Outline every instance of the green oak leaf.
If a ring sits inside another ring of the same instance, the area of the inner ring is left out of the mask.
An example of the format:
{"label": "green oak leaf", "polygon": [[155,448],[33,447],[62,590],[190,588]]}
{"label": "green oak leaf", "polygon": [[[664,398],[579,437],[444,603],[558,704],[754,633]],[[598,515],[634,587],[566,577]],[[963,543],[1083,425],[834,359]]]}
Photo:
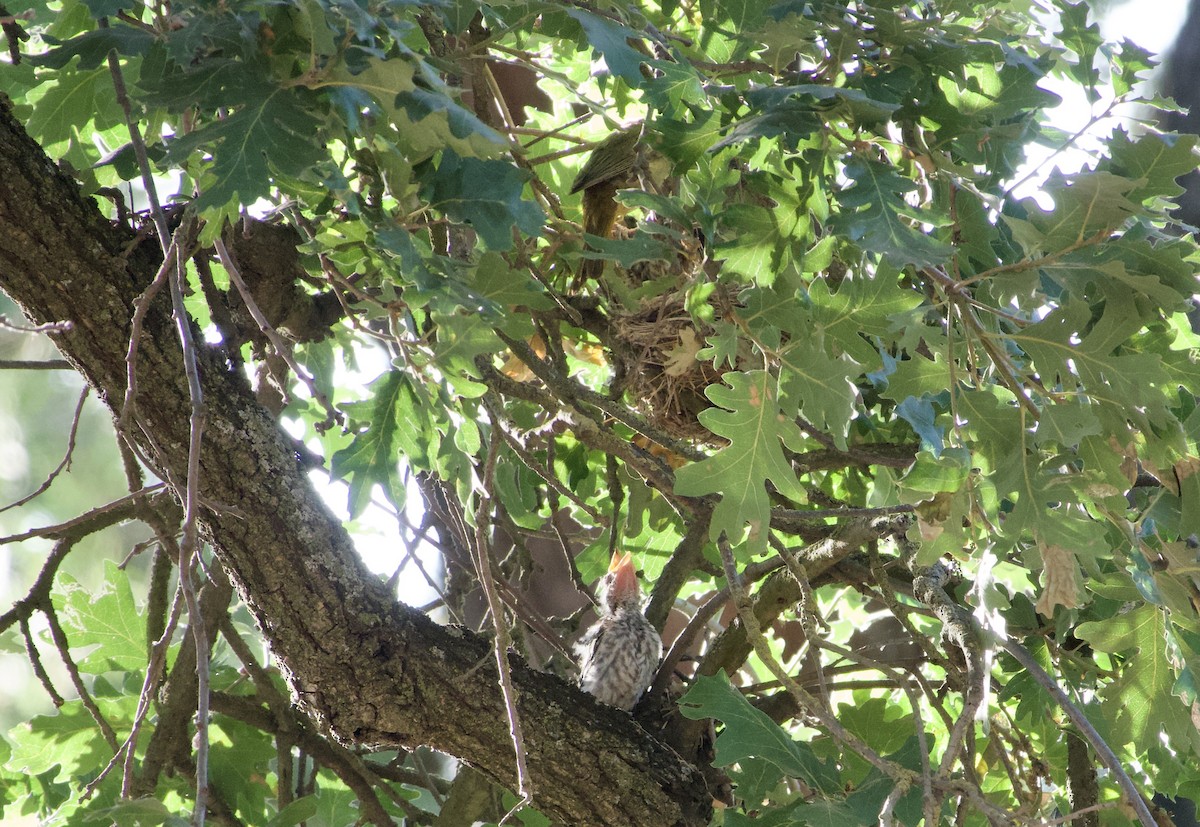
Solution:
{"label": "green oak leaf", "polygon": [[1117,128],[1107,146],[1109,157],[1104,165],[1116,174],[1134,181],[1134,186],[1126,193],[1129,200],[1144,201],[1154,197],[1172,198],[1182,193],[1184,188],[1178,183],[1178,178],[1195,170],[1196,162],[1193,151],[1198,139],[1193,135],[1159,134],[1145,133],[1132,140],[1124,129]]}
{"label": "green oak leaf", "polygon": [[[93,717],[79,700],[70,700],[51,715],[38,715],[16,726],[5,735],[12,745],[12,751],[5,765],[6,770],[31,775],[40,775],[57,767],[55,781],[68,781],[96,774],[113,755]],[[131,720],[136,698],[127,696],[119,699],[95,698],[97,705],[110,723],[119,726]],[[145,653],[144,640],[138,650]]]}
{"label": "green oak leaf", "polygon": [[57,74],[55,83],[47,88],[44,95],[34,104],[32,113],[27,123],[29,133],[48,145],[68,140],[81,128],[107,110],[109,100],[114,98],[111,88],[111,75],[106,67],[90,69],[68,69]]}
{"label": "green oak leaf", "polygon": [[540,283],[530,277],[527,270],[517,270],[509,266],[501,256],[494,252],[487,252],[481,257],[478,265],[470,274],[469,287],[488,303],[484,311],[494,315],[504,315],[512,305],[535,309],[546,309],[554,305]]}
{"label": "green oak leaf", "polygon": [[69,40],[60,42],[51,37],[46,37],[47,41],[55,44],[56,48],[44,53],[27,57],[32,64],[62,70],[76,55],[80,59],[79,68],[86,70],[95,69],[105,63],[109,54],[113,52],[125,56],[136,56],[144,54],[156,41],[153,33],[139,27],[127,26],[114,26],[96,29]]}
{"label": "green oak leaf", "polygon": [[429,447],[435,438],[433,428],[428,416],[428,406],[404,371],[391,370],[371,384],[373,394],[370,399],[342,406],[353,419],[361,419],[362,427],[354,436],[350,445],[336,452],[331,459],[331,474],[336,479],[349,479],[348,510],[352,517],[358,517],[369,503],[373,487],[378,483],[390,502],[399,507],[403,506],[406,497],[398,466],[401,456],[414,468],[426,469],[430,467]]}
{"label": "green oak leaf", "polygon": [[915,228],[913,222],[938,223],[937,218],[908,204],[905,199],[906,194],[916,188],[916,184],[887,165],[874,161],[854,158],[845,165],[845,175],[855,183],[835,195],[843,209],[831,217],[830,223],[834,231],[845,235],[866,251],[878,254],[895,267],[903,267],[907,265],[932,266],[942,263],[949,257],[951,249],[947,244]]}
{"label": "green oak leaf", "polygon": [[1145,749],[1163,734],[1178,742],[1190,737],[1188,730],[1193,730],[1188,711],[1173,693],[1177,675],[1168,650],[1168,619],[1164,610],[1156,606],[1144,604],[1101,621],[1091,621],[1080,624],[1075,631],[1076,635],[1101,651],[1124,655],[1118,679],[1102,689],[1103,706],[1116,720],[1116,731],[1130,738],[1137,747]]}
{"label": "green oak leaf", "polygon": [[504,148],[504,140],[472,112],[444,93],[430,90],[421,86],[415,86],[410,90],[399,93],[392,113],[397,127],[417,158],[423,158],[441,148],[447,148],[466,157],[491,157],[499,154]]}
{"label": "green oak leaf", "polygon": [[821,761],[807,744],[792,738],[763,712],[753,707],[739,691],[731,685],[725,671],[721,670],[715,676],[698,676],[688,691],[679,701],[680,713],[691,719],[714,718],[726,725],[716,741],[716,766],[728,766],[754,757],[773,763],[784,775],[801,779],[818,790],[828,793],[840,791],[841,782],[838,770],[833,764]]}
{"label": "green oak leaf", "polygon": [[451,149],[445,149],[435,175],[431,168],[424,179],[423,193],[432,208],[443,212],[455,220],[470,224],[492,251],[512,249],[514,226],[525,235],[534,236],[540,234],[546,216],[535,202],[522,200],[521,194],[529,174],[506,161],[461,157]]}
{"label": "green oak leaf", "polygon": [[1090,102],[1094,102],[1100,97],[1095,87],[1099,81],[1099,71],[1095,65],[1095,58],[1102,41],[1099,27],[1096,23],[1088,24],[1087,19],[1091,10],[1090,4],[1081,2],[1075,4],[1063,3],[1058,6],[1060,24],[1062,29],[1058,36],[1066,46],[1076,54],[1077,60],[1067,63],[1067,72],[1087,91]]}
{"label": "green oak leaf", "polygon": [[169,143],[168,158],[177,161],[202,149],[212,153],[212,163],[202,178],[202,191],[196,202],[197,207],[212,214],[222,213],[236,203],[251,203],[270,194],[274,173],[298,177],[307,173],[325,156],[321,134],[324,123],[315,113],[319,110],[313,93],[300,88],[283,88],[260,83],[256,88],[243,90],[243,103],[226,118],[211,123]]}
{"label": "green oak leaf", "polygon": [[847,357],[831,358],[826,354],[819,341],[805,337],[797,337],[790,340],[779,352],[780,372],[780,407],[785,416],[792,417],[801,414],[818,429],[828,432],[840,448],[845,449],[847,436],[853,416],[854,405],[858,395],[854,381],[862,372],[861,366]]}
{"label": "green oak leaf", "polygon": [[912,354],[907,358],[898,360],[893,371],[886,377],[887,387],[881,391],[882,396],[900,402],[909,397],[919,398],[926,395],[934,396],[948,389],[951,385],[949,367],[942,354],[938,351],[931,360],[920,354]]}
{"label": "green oak leaf", "polygon": [[1105,171],[1088,171],[1067,175],[1055,170],[1040,188],[1042,195],[1053,200],[1054,209],[1043,211],[1032,197],[1021,201],[1026,214],[1024,220],[1006,221],[1026,252],[1031,255],[1060,253],[1096,234],[1116,229],[1142,210],[1130,197],[1139,182]]}
{"label": "green oak leaf", "polygon": [[581,257],[587,259],[615,260],[622,268],[628,268],[639,262],[671,260],[675,256],[676,248],[659,236],[639,228],[630,238],[609,239],[589,234],[585,235],[590,249],[581,253]]}
{"label": "green oak leaf", "polygon": [[798,427],[781,413],[774,378],[764,370],[746,373],[732,372],[725,375],[727,386],[710,385],[704,393],[720,408],[710,408],[699,415],[700,422],[713,433],[728,440],[729,444],[707,459],[683,467],[677,472],[676,490],[680,495],[695,496],[718,493],[722,496],[713,514],[711,531],[714,538],[724,531],[736,543],[749,524],[751,546],[755,551],[765,549],[770,506],[766,483],[771,482],[779,493],[798,502],[805,501],[806,495],[783,451],[783,445],[799,451],[804,441]]}
{"label": "green oak leaf", "polygon": [[720,136],[720,118],[716,111],[705,110],[694,113],[691,121],[664,119],[656,121],[654,125],[654,134],[662,138],[654,142],[661,147],[662,152],[680,167],[689,168],[693,166],[713,148]]}
{"label": "green oak leaf", "polygon": [[807,293],[811,304],[811,323],[824,333],[829,345],[834,346],[862,365],[879,365],[879,352],[872,339],[889,340],[912,312],[922,304],[922,295],[915,290],[902,288],[899,283],[900,274],[892,268],[881,266],[870,279],[857,275],[842,280],[836,292],[831,292],[827,280],[814,280]]}
{"label": "green oak leaf", "polygon": [[54,602],[64,628],[68,631],[73,649],[95,647],[78,662],[84,670],[97,674],[112,670],[135,672],[145,667],[147,652],[145,626],[133,596],[130,581],[118,568],[114,561],[105,560],[105,586],[98,592],[88,590],[69,578],[63,578],[61,592],[54,594]]}
{"label": "green oak leaf", "polygon": [[646,55],[629,45],[630,40],[638,41],[643,38],[642,33],[608,18],[597,15],[580,8],[567,8],[566,13],[580,24],[591,46],[602,55],[605,63],[613,74],[621,78],[632,88],[636,88],[642,84],[641,64],[647,61]]}
{"label": "green oak leaf", "polygon": [[792,244],[801,239],[800,229],[808,225],[795,203],[788,205],[779,205],[772,209],[756,205],[744,204],[732,204],[721,216],[722,232],[726,239],[717,243],[713,256],[724,260],[724,270],[743,276],[746,280],[763,285],[771,285],[779,273],[789,266],[792,260]]}
{"label": "green oak leaf", "polygon": [[1012,335],[1012,339],[1027,353],[1043,382],[1060,385],[1065,391],[1081,393],[1091,401],[1107,433],[1120,434],[1125,432],[1127,420],[1149,429],[1153,423],[1164,423],[1170,419],[1164,392],[1172,386],[1159,358],[1156,354],[1129,352],[1125,343],[1143,324],[1127,306],[1107,304],[1099,320],[1095,320],[1089,305],[1081,301],[1070,301],[1046,316],[1043,320]]}

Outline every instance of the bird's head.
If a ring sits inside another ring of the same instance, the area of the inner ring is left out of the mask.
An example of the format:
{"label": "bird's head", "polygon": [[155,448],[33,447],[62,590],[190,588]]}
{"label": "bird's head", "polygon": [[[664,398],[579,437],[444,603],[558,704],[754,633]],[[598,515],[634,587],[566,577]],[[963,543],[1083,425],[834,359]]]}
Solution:
{"label": "bird's head", "polygon": [[605,580],[606,586],[603,600],[606,610],[613,611],[621,607],[638,608],[640,603],[640,589],[630,552],[614,552]]}

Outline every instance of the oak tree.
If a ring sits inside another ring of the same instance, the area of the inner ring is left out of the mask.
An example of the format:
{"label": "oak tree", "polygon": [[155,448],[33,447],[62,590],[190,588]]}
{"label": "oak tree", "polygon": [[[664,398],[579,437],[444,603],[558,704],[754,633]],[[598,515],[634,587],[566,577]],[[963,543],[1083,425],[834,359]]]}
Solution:
{"label": "oak tree", "polygon": [[[1195,168],[1194,139],[1158,132],[1154,115],[1173,106],[1143,88],[1153,58],[1131,42],[1105,42],[1086,5],[1059,0],[664,0],[660,2],[316,0],[8,0],[0,12],[9,51],[0,86],[0,289],[12,301],[0,345],[22,427],[57,439],[27,443],[36,467],[97,445],[106,472],[4,478],[0,541],[19,555],[20,591],[0,617],[0,642],[56,707],[13,726],[0,744],[2,814],[64,824],[475,824],[661,825],[1106,824],[1155,824],[1148,797],[1200,790],[1197,672],[1200,661],[1200,342],[1188,323],[1197,247],[1169,218],[1180,176]],[[632,555],[666,654],[632,713],[580,692],[571,658],[614,550]],[[384,575],[362,562],[380,514],[390,519]],[[78,376],[99,401],[62,404],[63,372]],[[1077,122],[1051,119],[1062,92],[1082,101]],[[410,606],[416,579],[436,589],[432,603]],[[333,480],[344,520],[321,496]],[[90,579],[67,573],[81,560],[96,563]]]}

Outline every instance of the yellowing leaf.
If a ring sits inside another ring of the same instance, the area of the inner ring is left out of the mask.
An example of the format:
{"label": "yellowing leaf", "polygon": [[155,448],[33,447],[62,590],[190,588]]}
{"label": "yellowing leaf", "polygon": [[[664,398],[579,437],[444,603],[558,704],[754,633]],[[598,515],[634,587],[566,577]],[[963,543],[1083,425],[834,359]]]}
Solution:
{"label": "yellowing leaf", "polygon": [[1080,569],[1074,555],[1070,550],[1054,544],[1049,544],[1042,547],[1044,581],[1042,594],[1036,605],[1037,612],[1052,618],[1056,604],[1068,609],[1077,608],[1081,605],[1078,597],[1081,587]]}
{"label": "yellowing leaf", "polygon": [[663,369],[668,376],[677,377],[682,376],[691,370],[696,366],[697,356],[701,348],[701,343],[697,338],[695,330],[690,327],[685,327],[679,331],[680,344],[667,353],[667,362]]}
{"label": "yellowing leaf", "polygon": [[[531,381],[535,378],[533,373],[527,365],[514,354],[510,353],[501,369],[503,373],[518,382],[526,382]],[[526,340],[532,351],[540,358],[545,358],[546,352],[545,344],[540,335],[535,334]]]}

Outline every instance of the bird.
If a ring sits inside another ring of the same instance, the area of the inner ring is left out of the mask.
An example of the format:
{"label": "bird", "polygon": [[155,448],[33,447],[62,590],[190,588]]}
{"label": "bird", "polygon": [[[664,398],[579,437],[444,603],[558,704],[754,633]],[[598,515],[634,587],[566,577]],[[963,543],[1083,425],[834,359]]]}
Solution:
{"label": "bird", "polygon": [[615,552],[602,583],[601,616],[575,646],[580,659],[580,687],[604,703],[630,712],[653,679],[662,654],[662,641],[659,634],[642,613],[640,590],[630,553]]}
{"label": "bird", "polygon": [[[607,239],[611,234],[618,216],[618,204],[615,197],[618,190],[633,186],[639,177],[636,168],[643,135],[643,124],[639,122],[623,129],[613,132],[596,146],[572,183],[571,194],[582,191],[583,228],[585,233]],[[579,279],[596,278],[603,272],[604,261],[600,259],[589,259],[582,262],[579,273]]]}

